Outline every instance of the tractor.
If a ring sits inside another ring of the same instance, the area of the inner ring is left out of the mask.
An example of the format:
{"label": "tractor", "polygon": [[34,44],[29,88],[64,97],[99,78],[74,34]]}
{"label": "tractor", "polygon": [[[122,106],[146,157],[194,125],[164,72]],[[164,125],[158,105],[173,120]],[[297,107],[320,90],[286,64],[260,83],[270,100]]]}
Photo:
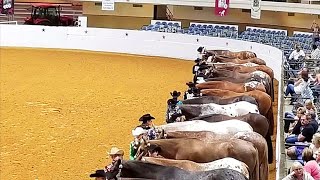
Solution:
{"label": "tractor", "polygon": [[75,24],[75,20],[71,17],[65,16],[60,16],[61,8],[59,5],[49,4],[32,4],[31,16],[26,18],[24,24],[31,25],[36,25],[55,26],[72,26]]}

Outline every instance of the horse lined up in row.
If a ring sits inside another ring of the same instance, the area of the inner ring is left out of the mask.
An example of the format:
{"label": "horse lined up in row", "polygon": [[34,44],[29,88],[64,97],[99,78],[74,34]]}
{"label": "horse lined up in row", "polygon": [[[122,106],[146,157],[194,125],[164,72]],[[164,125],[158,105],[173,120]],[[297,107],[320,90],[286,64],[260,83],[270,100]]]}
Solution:
{"label": "horse lined up in row", "polygon": [[[271,137],[274,128],[271,92],[273,88],[273,71],[266,66],[264,61],[257,58],[255,53],[247,51],[234,53],[230,51],[212,50],[207,51],[203,48],[199,48],[198,52],[202,54],[202,63],[206,64],[205,68],[196,70],[194,86],[188,88],[194,88],[187,92],[201,92],[194,96],[185,96],[185,100],[180,104],[173,104],[178,100],[168,101],[168,106],[172,106],[179,111],[172,119],[174,113],[167,115],[167,124],[155,127],[156,139],[141,138],[137,155],[143,158],[139,160],[121,162],[122,167],[120,177],[129,178],[160,179],[212,179],[225,180],[238,179],[267,180],[269,171],[268,163],[272,163],[273,155]],[[148,146],[160,147],[159,153],[163,158],[142,157],[147,153]],[[209,66],[206,62],[208,57],[223,60],[229,64]],[[202,83],[197,83],[197,74],[204,70],[209,74]],[[255,63],[261,64],[253,67],[242,66],[246,63]]]}

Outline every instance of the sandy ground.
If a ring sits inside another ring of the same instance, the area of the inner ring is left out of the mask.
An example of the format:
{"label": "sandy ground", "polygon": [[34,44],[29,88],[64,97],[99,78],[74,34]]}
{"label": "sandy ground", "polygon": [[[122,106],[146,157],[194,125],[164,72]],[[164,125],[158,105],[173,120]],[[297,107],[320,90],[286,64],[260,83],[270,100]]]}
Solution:
{"label": "sandy ground", "polygon": [[[22,179],[30,180],[37,179],[42,180],[55,179],[88,179],[89,174],[97,169],[105,166],[109,160],[106,153],[113,145],[125,150],[126,158],[128,157],[129,143],[132,139],[131,132],[132,128],[139,124],[138,119],[143,113],[150,113],[156,117],[155,124],[164,124],[166,101],[170,97],[169,92],[175,90],[183,91],[188,87],[184,84],[192,78],[191,69],[193,62],[164,58],[122,55],[103,53],[54,50],[24,49],[2,49],[0,50],[1,104],[1,112],[0,131],[1,135],[0,150],[1,154],[0,163],[0,179],[9,180]],[[271,165],[270,176],[274,176],[274,172]]]}

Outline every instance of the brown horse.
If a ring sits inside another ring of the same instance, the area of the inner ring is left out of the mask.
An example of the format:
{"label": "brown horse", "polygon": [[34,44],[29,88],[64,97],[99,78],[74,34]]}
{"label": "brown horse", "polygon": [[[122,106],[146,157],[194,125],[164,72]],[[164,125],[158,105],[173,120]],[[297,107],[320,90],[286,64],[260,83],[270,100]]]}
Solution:
{"label": "brown horse", "polygon": [[187,138],[193,138],[201,140],[208,143],[219,141],[227,141],[234,138],[241,139],[246,141],[251,142],[258,151],[260,172],[260,179],[268,179],[268,151],[267,144],[265,140],[260,134],[253,132],[244,133],[240,132],[234,135],[221,135],[206,131],[199,132],[181,131],[178,131],[174,132],[170,132],[166,133],[167,137],[165,138],[169,139],[174,138],[172,139]]}
{"label": "brown horse", "polygon": [[243,73],[250,73],[256,71],[262,71],[266,73],[272,78],[274,78],[274,73],[272,69],[267,66],[263,65],[255,66],[252,67],[244,66],[236,64],[214,64],[215,68],[220,69],[225,69],[233,71],[237,69],[238,72]]}
{"label": "brown horse", "polygon": [[[227,157],[231,157],[241,161],[247,164],[249,168],[250,172],[250,176],[252,180],[259,180],[259,155],[257,150],[252,143],[239,139],[234,139],[219,141],[219,140],[212,142],[208,143],[198,139],[182,138],[180,139],[169,139],[151,140],[146,143],[151,145],[153,144],[159,146],[161,149],[160,155],[164,157],[169,159],[184,160],[188,160],[193,161],[199,163],[206,163],[210,162]],[[145,148],[147,144],[142,144],[141,148]]]}
{"label": "brown horse", "polygon": [[234,52],[227,50],[207,50],[208,53],[212,55],[224,56],[230,58],[231,58],[248,59],[257,57],[255,53],[250,51],[246,51]]}
{"label": "brown horse", "polygon": [[267,94],[263,92],[256,90],[251,91],[242,93],[239,93],[227,90],[215,89],[204,89],[200,91],[203,95],[210,96],[219,96],[222,98],[226,98],[235,97],[243,95],[246,95],[254,97],[258,103],[259,110],[261,114],[266,116],[270,121],[270,124],[272,128],[269,129],[271,135],[272,133],[273,135],[274,121],[272,106],[272,102],[271,97]]}
{"label": "brown horse", "polygon": [[256,90],[254,89],[264,92],[266,92],[265,86],[261,83],[256,81],[245,83],[234,83],[227,81],[210,81],[202,83],[196,85],[197,88],[200,89],[217,89],[230,90],[236,92],[241,93],[249,91]]}
{"label": "brown horse", "polygon": [[[232,63],[239,64],[254,63],[258,65],[266,65],[265,61],[259,58],[254,57],[256,58],[245,59],[241,60],[243,59],[234,58],[230,58],[222,56],[214,56],[212,59],[213,63]],[[206,58],[205,56],[204,58]]]}

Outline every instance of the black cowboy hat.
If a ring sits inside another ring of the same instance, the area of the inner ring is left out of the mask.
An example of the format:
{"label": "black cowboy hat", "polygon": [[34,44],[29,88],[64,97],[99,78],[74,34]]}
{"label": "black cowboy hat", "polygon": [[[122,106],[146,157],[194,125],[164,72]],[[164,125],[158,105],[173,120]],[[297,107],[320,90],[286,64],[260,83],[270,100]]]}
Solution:
{"label": "black cowboy hat", "polygon": [[192,82],[187,82],[186,85],[190,87],[193,87],[195,84]]}
{"label": "black cowboy hat", "polygon": [[173,91],[174,92],[170,92],[171,96],[175,97],[179,97],[181,94],[181,92]]}
{"label": "black cowboy hat", "polygon": [[144,114],[144,115],[140,117],[139,121],[141,121],[145,122],[156,118],[153,117],[149,114]]}
{"label": "black cowboy hat", "polygon": [[201,53],[204,47],[200,47],[196,50],[200,53]]}
{"label": "black cowboy hat", "polygon": [[201,59],[198,58],[193,62],[198,63],[199,63]]}
{"label": "black cowboy hat", "polygon": [[161,151],[161,147],[157,146],[158,145],[151,144],[151,145],[147,147],[147,150],[151,152],[152,153],[156,151],[160,153]]}
{"label": "black cowboy hat", "polygon": [[106,177],[107,175],[104,170],[95,170],[97,171],[89,176],[91,177]]}

